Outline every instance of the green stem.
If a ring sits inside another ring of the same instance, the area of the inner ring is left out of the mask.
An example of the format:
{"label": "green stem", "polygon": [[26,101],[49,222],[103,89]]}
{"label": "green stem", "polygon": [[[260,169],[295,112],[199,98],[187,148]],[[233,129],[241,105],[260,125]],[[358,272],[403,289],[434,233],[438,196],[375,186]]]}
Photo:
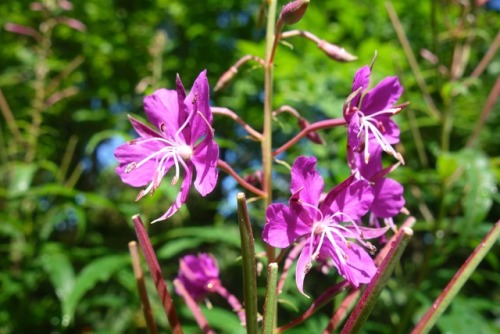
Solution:
{"label": "green stem", "polygon": [[275,311],[276,313],[277,290],[278,272],[278,267],[277,263],[273,262],[268,265],[268,269],[267,286],[265,302],[264,307],[264,312],[262,328],[262,334],[272,334],[274,331],[274,324],[276,316]]}
{"label": "green stem", "polygon": [[[274,29],[275,27],[277,0],[269,0],[266,37],[266,52],[264,72],[265,72],[264,95],[263,139],[261,147],[262,149],[263,176],[262,185],[263,183],[263,190],[266,194],[265,201],[265,209],[272,203],[272,162],[273,158],[272,151],[272,112],[273,90],[273,69],[272,56],[275,45],[275,33]],[[275,249],[267,244],[266,247],[266,253],[269,263],[274,261],[275,253]]]}
{"label": "green stem", "polygon": [[399,231],[397,236],[384,260],[378,269],[370,284],[366,288],[361,296],[359,301],[347,321],[341,333],[343,334],[360,332],[363,324],[364,324],[376,303],[383,288],[390,277],[396,264],[399,260],[410,239],[413,234],[413,230],[403,226]]}
{"label": "green stem", "polygon": [[428,333],[459,291],[472,274],[478,265],[496,242],[500,235],[500,220],[499,220],[477,247],[457,272],[443,291],[413,330],[412,334]]}
{"label": "green stem", "polygon": [[243,278],[244,300],[247,334],[254,334],[258,333],[257,313],[257,294],[256,273],[255,256],[254,239],[247,207],[245,195],[244,193],[238,193],[237,197],[238,209],[238,221],[240,230]]}

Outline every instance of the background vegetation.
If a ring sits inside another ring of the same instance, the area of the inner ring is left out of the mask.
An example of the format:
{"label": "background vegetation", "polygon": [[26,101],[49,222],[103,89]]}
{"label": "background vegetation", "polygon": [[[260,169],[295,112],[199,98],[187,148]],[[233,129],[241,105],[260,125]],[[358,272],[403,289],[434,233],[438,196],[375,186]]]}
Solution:
{"label": "background vegetation", "polygon": [[[134,203],[137,191],[121,183],[114,171],[113,149],[123,141],[134,137],[126,114],[143,117],[142,98],[158,87],[174,88],[176,72],[180,74],[187,88],[202,69],[207,69],[211,86],[241,55],[264,55],[263,27],[259,18],[259,0],[196,1],[166,0],[151,1],[91,0],[73,2],[73,9],[65,12],[66,1],[44,0],[46,10],[40,11],[27,0],[0,2],[0,329],[0,333],[134,333],[144,327],[126,243],[135,239],[130,217],[139,212],[148,221],[162,214],[176,193],[166,185],[152,197]],[[350,64],[332,62],[313,44],[300,38],[290,39],[290,45],[281,45],[276,56],[275,107],[289,103],[311,121],[339,117],[356,69],[371,62],[377,51],[373,82],[397,73],[405,89],[403,100],[412,102],[397,118],[402,130],[401,150],[407,163],[393,174],[404,185],[408,211],[417,218],[416,234],[366,326],[367,333],[407,333],[498,218],[500,210],[497,186],[500,175],[500,112],[495,99],[499,91],[499,13],[470,1],[403,1],[388,5],[381,1],[312,1],[304,19],[293,28],[306,30],[343,47],[359,58]],[[180,255],[208,250],[218,258],[224,285],[241,298],[238,230],[235,218],[235,195],[240,189],[231,178],[221,173],[217,190],[204,200],[194,194],[181,212],[165,222],[150,226],[150,233],[167,279],[175,276]],[[436,332],[469,333],[496,333],[500,326],[500,267],[497,243],[437,325]],[[263,75],[258,66],[246,65],[227,89],[211,95],[213,105],[230,107],[256,128],[261,124]],[[317,155],[331,187],[350,173],[345,162],[345,129],[320,132],[328,144],[322,147],[305,140],[278,158],[291,164],[298,154]],[[228,119],[216,118],[214,125],[223,158],[244,175],[259,169],[258,144],[246,139],[244,133]],[[289,283],[281,296],[280,319],[284,323],[298,316],[310,303]],[[237,333],[238,321],[220,299],[213,298],[214,308],[205,312],[218,332]],[[284,115],[275,124],[275,147],[292,137],[298,127]],[[328,307],[294,332],[318,332],[324,328],[335,305]],[[311,273],[305,287],[314,297],[338,278],[332,273],[326,279],[319,273]],[[285,169],[277,166],[275,178],[276,200],[286,200],[289,177]],[[256,202],[252,218],[257,232],[264,224],[261,207]],[[196,331],[188,309],[177,301],[188,330]],[[157,320],[165,331],[168,326],[156,299]],[[13,23],[34,29],[20,31]],[[410,44],[404,50],[402,40]]]}

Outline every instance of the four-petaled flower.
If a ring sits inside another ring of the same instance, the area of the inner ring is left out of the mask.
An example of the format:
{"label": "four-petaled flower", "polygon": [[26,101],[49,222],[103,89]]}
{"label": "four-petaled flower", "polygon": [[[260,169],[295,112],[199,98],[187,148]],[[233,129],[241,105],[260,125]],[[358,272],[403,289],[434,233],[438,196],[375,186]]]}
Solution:
{"label": "four-petaled flower", "polygon": [[213,117],[209,105],[209,88],[205,70],[195,79],[195,83],[187,96],[179,76],[176,81],[176,90],[159,89],[144,99],[144,108],[148,119],[159,131],[154,130],[141,122],[129,116],[130,122],[140,137],[118,147],[114,153],[120,164],[116,169],[123,182],[135,187],[148,186],[137,195],[137,201],[148,193],[152,194],[159,186],[166,173],[173,167],[174,175],[171,184],[176,184],[181,177],[181,169],[184,169],[184,176],[177,199],[164,214],[153,222],[166,219],[175,213],[187,199],[193,176],[193,169],[197,171],[194,183],[196,189],[203,197],[211,192],[216,185],[218,173],[216,168],[219,154],[219,149],[213,137],[212,121]]}
{"label": "four-petaled flower", "polygon": [[221,283],[219,279],[219,271],[217,262],[213,256],[205,253],[202,253],[197,256],[191,255],[184,256],[180,261],[179,272],[177,277],[194,300],[199,301],[203,300],[208,293],[215,292]]}
{"label": "four-petaled flower", "polygon": [[399,136],[400,132],[398,127],[391,117],[400,111],[402,108],[394,107],[394,103],[398,100],[402,93],[403,89],[397,77],[387,77],[371,90],[367,91],[369,85],[371,70],[367,65],[358,70],[355,76],[352,87],[352,93],[344,107],[344,117],[348,126],[348,144],[355,150],[362,150],[364,153],[364,158],[367,163],[370,158],[370,147],[373,145],[378,145],[386,152],[391,155],[404,164],[403,157],[391,146],[399,142]]}
{"label": "four-petaled flower", "polygon": [[386,228],[374,229],[364,227],[357,225],[360,218],[367,213],[373,200],[373,191],[368,182],[353,175],[329,192],[320,205],[320,197],[323,190],[324,183],[322,178],[316,169],[316,161],[314,157],[307,158],[302,156],[297,158],[292,167],[290,190],[292,194],[288,207],[283,204],[273,204],[268,207],[266,214],[267,223],[264,227],[263,240],[274,247],[286,248],[296,241],[306,238],[307,242],[301,252],[296,267],[296,283],[299,291],[303,293],[303,284],[305,276],[312,266],[312,262],[318,258],[331,258],[339,273],[355,287],[362,283],[369,283],[376,271],[373,260],[364,248],[373,251],[375,247],[364,239],[377,238],[385,233]]}

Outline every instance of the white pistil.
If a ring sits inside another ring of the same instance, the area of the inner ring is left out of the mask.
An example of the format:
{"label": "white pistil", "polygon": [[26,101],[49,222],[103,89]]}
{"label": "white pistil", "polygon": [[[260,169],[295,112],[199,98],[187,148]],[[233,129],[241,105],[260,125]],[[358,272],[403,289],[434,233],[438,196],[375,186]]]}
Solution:
{"label": "white pistil", "polygon": [[156,163],[156,167],[150,183],[146,188],[140,191],[136,199],[136,201],[140,199],[150,192],[152,195],[159,186],[166,171],[166,164],[172,160],[175,167],[175,173],[170,184],[175,185],[178,181],[180,177],[180,170],[179,163],[184,169],[188,168],[185,162],[186,161],[191,159],[193,155],[193,150],[191,146],[185,144],[181,144],[164,138],[150,138],[140,142],[143,143],[153,141],[160,142],[164,147],[150,154],[139,162],[130,162],[125,168],[125,173],[129,173],[139,168],[148,162],[154,159]]}

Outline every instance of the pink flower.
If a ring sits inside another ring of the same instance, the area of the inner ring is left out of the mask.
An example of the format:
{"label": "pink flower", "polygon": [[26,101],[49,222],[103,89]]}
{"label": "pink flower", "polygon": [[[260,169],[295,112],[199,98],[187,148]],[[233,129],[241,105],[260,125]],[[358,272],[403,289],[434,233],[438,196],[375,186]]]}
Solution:
{"label": "pink flower", "polygon": [[170,184],[175,185],[181,177],[181,169],[184,173],[179,193],[175,201],[162,216],[153,222],[164,220],[172,215],[186,202],[193,177],[193,170],[197,171],[193,186],[203,197],[212,191],[216,185],[218,174],[216,167],[219,153],[219,149],[213,137],[212,120],[212,114],[209,105],[209,88],[205,70],[195,80],[191,90],[187,96],[179,76],[176,81],[176,90],[159,89],[144,99],[144,106],[147,118],[157,129],[151,128],[130,116],[129,117],[133,127],[140,137],[118,147],[114,153],[120,164],[116,170],[122,181],[134,187],[147,187],[139,192],[136,201],[149,193],[153,194],[169,170],[173,169],[173,177]]}
{"label": "pink flower", "polygon": [[180,261],[180,265],[178,277],[182,284],[192,297],[194,300],[199,301],[203,300],[208,293],[215,292],[217,287],[221,285],[219,278],[219,270],[215,258],[208,254],[202,253],[197,256],[191,255],[184,256]]}
{"label": "pink flower", "polygon": [[402,109],[394,107],[394,103],[398,100],[402,93],[403,89],[397,77],[387,77],[371,90],[367,91],[370,79],[371,70],[367,65],[358,70],[353,81],[352,92],[344,108],[344,117],[348,125],[348,143],[353,150],[364,151],[364,158],[367,163],[370,158],[370,148],[372,145],[379,146],[386,152],[392,155],[402,163],[405,164],[402,156],[391,146],[399,142],[399,136],[400,132],[398,127],[391,117]]}
{"label": "pink flower", "polygon": [[263,240],[274,247],[285,248],[297,241],[305,239],[307,240],[300,254],[296,268],[296,283],[299,290],[303,294],[303,284],[305,276],[312,266],[312,262],[318,259],[325,260],[331,258],[340,275],[347,279],[352,286],[357,287],[362,283],[369,283],[376,271],[373,260],[364,248],[375,249],[372,245],[364,240],[378,237],[384,234],[387,229],[372,229],[359,226],[356,222],[367,213],[373,200],[373,192],[368,182],[363,179],[358,179],[353,175],[329,192],[320,205],[320,198],[324,184],[323,180],[315,168],[316,164],[316,158],[298,157],[292,166],[290,190],[292,194],[288,207],[283,204],[273,204],[268,207],[266,214],[267,221],[263,233]]}

